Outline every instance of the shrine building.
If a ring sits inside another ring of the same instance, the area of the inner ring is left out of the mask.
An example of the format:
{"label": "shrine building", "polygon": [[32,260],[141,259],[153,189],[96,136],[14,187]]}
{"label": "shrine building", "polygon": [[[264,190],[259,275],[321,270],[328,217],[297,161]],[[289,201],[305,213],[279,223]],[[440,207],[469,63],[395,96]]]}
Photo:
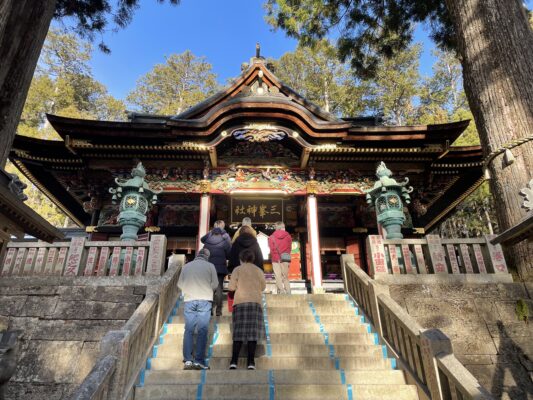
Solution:
{"label": "shrine building", "polygon": [[292,279],[308,279],[318,284],[327,279],[340,279],[340,254],[351,253],[359,265],[365,267],[365,237],[378,232],[375,211],[368,208],[365,199],[365,190],[372,188],[377,164],[383,160],[398,180],[410,179],[412,203],[404,209],[408,217],[401,231],[407,239],[419,236],[430,231],[482,182],[482,155],[480,147],[450,147],[468,125],[470,121],[418,126],[384,126],[374,117],[339,118],[311,103],[280,81],[267,67],[263,57],[254,57],[245,71],[222,91],[180,114],[167,116],[131,113],[127,122],[98,121],[47,115],[48,119],[63,141],[43,140],[17,135],[10,156],[11,161],[73,221],[90,233],[91,240],[116,240],[122,231],[117,223],[118,206],[113,204],[109,188],[115,186],[115,178],[128,178],[132,167],[140,160],[146,169],[146,179],[152,189],[159,191],[157,205],[150,210],[144,232],[160,232],[167,236],[167,251],[193,255],[199,246],[199,238],[209,230],[215,220],[224,220],[231,236],[244,217],[250,217],[264,247],[276,221],[283,221],[293,237]]}

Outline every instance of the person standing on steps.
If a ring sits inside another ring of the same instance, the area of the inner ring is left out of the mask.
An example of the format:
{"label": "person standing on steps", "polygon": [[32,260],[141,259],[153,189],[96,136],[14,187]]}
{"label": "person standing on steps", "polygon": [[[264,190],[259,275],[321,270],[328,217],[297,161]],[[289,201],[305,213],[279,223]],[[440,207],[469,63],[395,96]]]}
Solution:
{"label": "person standing on steps", "polygon": [[242,251],[246,249],[250,249],[254,254],[254,264],[262,270],[264,269],[263,263],[264,263],[262,252],[255,236],[253,228],[246,226],[241,227],[239,235],[232,245],[230,253],[228,269],[231,274],[234,268],[240,265],[239,255]]}
{"label": "person standing on steps", "polygon": [[277,294],[290,294],[291,292],[289,278],[288,278],[291,255],[292,239],[290,234],[285,230],[285,226],[283,222],[275,222],[275,231],[268,239],[273,269],[276,280]]}
{"label": "person standing on steps", "polygon": [[244,217],[246,218],[243,218],[241,227],[236,231],[233,237],[232,242],[233,244],[239,236],[241,232],[241,229],[245,226],[250,228],[253,235],[255,238],[257,235],[257,233],[254,228],[253,230],[251,219],[248,217]]}
{"label": "person standing on steps", "polygon": [[234,293],[234,298],[232,320],[233,343],[232,356],[230,363],[229,369],[237,369],[240,350],[244,342],[247,342],[247,368],[251,370],[255,370],[255,352],[258,341],[264,338],[264,320],[262,306],[262,293],[266,287],[266,282],[263,271],[254,265],[255,259],[255,253],[250,249],[245,249],[239,254],[240,264],[232,273],[229,284],[229,291]]}
{"label": "person standing on steps", "polygon": [[224,221],[219,220],[214,223],[214,228],[200,239],[204,246],[204,248],[208,249],[210,252],[209,262],[213,263],[216,269],[218,278],[218,285],[214,296],[216,308],[216,316],[222,316],[223,290],[223,284],[225,276],[228,274],[227,263],[227,259],[229,258],[231,247],[231,239],[224,229],[225,226]]}
{"label": "person standing on steps", "polygon": [[[208,329],[211,316],[211,311],[214,291],[218,285],[218,281],[217,272],[214,265],[208,261],[210,256],[209,250],[204,248],[199,250],[198,254],[194,260],[184,265],[178,281],[178,286],[181,290],[184,297],[184,309],[185,325],[183,343],[183,351],[184,369],[188,370],[195,369],[210,369],[206,364],[205,355],[207,341]],[[193,346],[195,329],[197,332],[197,336],[195,353],[193,359]]]}

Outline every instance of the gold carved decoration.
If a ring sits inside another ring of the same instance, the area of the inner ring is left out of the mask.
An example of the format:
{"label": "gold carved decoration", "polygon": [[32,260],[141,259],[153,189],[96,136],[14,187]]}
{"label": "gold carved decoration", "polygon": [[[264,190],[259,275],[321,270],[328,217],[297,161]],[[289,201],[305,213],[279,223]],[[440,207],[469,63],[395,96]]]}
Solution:
{"label": "gold carved decoration", "polygon": [[144,229],[146,232],[153,233],[159,232],[161,229],[160,227],[156,226],[147,226],[149,227],[145,227]]}
{"label": "gold carved decoration", "polygon": [[208,180],[201,180],[200,182],[200,186],[199,188],[201,193],[209,193],[211,190],[211,182]]}
{"label": "gold carved decoration", "polygon": [[310,180],[312,181],[308,181],[306,185],[306,190],[307,194],[317,194],[319,191],[318,182],[314,180]]}

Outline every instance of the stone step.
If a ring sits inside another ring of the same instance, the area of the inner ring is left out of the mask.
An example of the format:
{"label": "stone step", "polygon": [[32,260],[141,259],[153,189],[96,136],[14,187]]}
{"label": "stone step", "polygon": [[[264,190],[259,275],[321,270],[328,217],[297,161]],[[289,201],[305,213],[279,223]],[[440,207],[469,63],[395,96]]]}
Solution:
{"label": "stone step", "polygon": [[[269,317],[272,315],[313,315],[311,308],[299,307],[268,307],[267,312],[267,316]],[[343,306],[334,307],[330,306],[322,307],[315,307],[316,312],[319,316],[326,315],[356,315],[355,309],[351,307],[343,305]]]}
{"label": "stone step", "polygon": [[[306,314],[277,314],[271,315],[267,314],[269,324],[272,324],[280,322],[301,323],[315,322],[315,316],[311,313]],[[351,313],[347,315],[343,314],[323,315],[319,315],[321,323],[346,323],[359,322],[362,317]],[[218,323],[219,325],[232,323],[232,317],[231,314],[211,318],[211,324]],[[183,315],[178,315],[171,318],[170,323],[174,324],[177,323],[184,323],[185,321]]]}
{"label": "stone step", "polygon": [[[281,344],[308,344],[323,345],[325,341],[323,333],[317,332],[311,332],[309,333],[270,333],[270,340],[272,344],[280,343]],[[351,344],[370,345],[374,344],[374,337],[366,333],[349,332],[349,333],[344,332],[342,333],[328,333],[328,340],[330,344]],[[183,331],[177,333],[167,334],[162,337],[162,344],[171,344],[177,346],[181,346],[183,341]],[[232,334],[228,332],[219,333],[216,344],[232,344]],[[208,336],[208,343],[211,343],[213,338],[213,331],[211,330]]]}
{"label": "stone step", "polygon": [[[267,315],[313,315],[311,307],[307,304],[303,303],[299,305],[291,303],[289,304],[276,304],[267,306]],[[326,304],[318,304],[314,305],[315,310],[318,315],[325,314],[325,315],[332,314],[340,314],[355,315],[355,308],[344,302],[333,302]],[[175,315],[184,316],[184,309],[183,304],[180,304]],[[222,312],[223,316],[230,316],[233,314],[228,311],[226,303],[225,305],[224,303]]]}
{"label": "stone step", "polygon": [[325,294],[289,294],[291,295],[283,294],[267,294],[265,297],[266,300],[281,301],[297,301],[303,299],[307,301],[318,301],[322,300],[329,301],[346,301],[346,294],[342,293],[335,294],[331,293]]}
{"label": "stone step", "polygon": [[[308,302],[272,302],[267,301],[267,309],[274,308],[303,309],[301,310],[307,309],[311,310],[312,308]],[[313,302],[313,307],[318,310],[320,309],[335,308],[340,308],[348,310],[353,308],[348,302],[334,301],[321,301],[319,302]]]}
{"label": "stone step", "polygon": [[[297,369],[301,370],[310,369],[335,369],[335,361],[327,356],[322,357],[256,357],[256,363],[257,369],[263,370],[274,369]],[[381,356],[356,356],[352,357],[339,357],[339,367],[348,370],[375,370],[388,369],[392,368],[391,363],[389,359],[385,359]],[[151,369],[156,370],[174,370],[183,368],[182,357],[166,358],[158,356],[158,357],[151,359]],[[229,368],[230,357],[213,357],[209,362],[210,367],[214,370],[221,370]],[[240,357],[239,362],[240,368],[245,368],[246,360]]]}
{"label": "stone step", "polygon": [[[313,322],[303,323],[293,323],[287,322],[269,323],[269,329],[270,333],[309,333],[320,332],[320,325],[314,321]],[[350,323],[335,323],[323,324],[325,332],[330,333],[341,333],[345,332],[364,333],[368,331],[366,326],[356,322]],[[185,323],[172,323],[167,325],[167,333],[171,334],[184,332]],[[218,331],[221,333],[226,333],[231,332],[231,325],[227,324],[222,324],[218,326]]]}
{"label": "stone step", "polygon": [[[341,384],[340,370],[282,370],[271,370],[275,384]],[[264,384],[269,382],[269,370],[258,370],[252,371],[244,369],[230,370],[209,370],[205,372],[205,383],[210,384]],[[372,370],[344,371],[345,379],[347,384],[371,385],[375,384],[392,385],[401,385],[406,383],[402,370]],[[182,370],[164,371],[148,370],[145,377],[145,385],[164,385],[197,384],[201,383],[201,373],[197,371],[186,371]]]}
{"label": "stone step", "polygon": [[[147,385],[136,390],[135,400],[178,400],[199,398],[203,399],[260,400],[267,400],[272,398],[270,393],[271,389],[268,384],[257,385],[253,384],[239,384],[211,385],[207,384],[201,386],[201,396],[198,396],[199,385]],[[276,384],[273,389],[275,399],[284,400],[295,400],[303,399],[307,400],[342,399],[348,399],[348,386],[339,384],[321,385],[282,385]],[[417,400],[416,387],[408,385],[358,385],[351,385],[353,399],[362,400]]]}
{"label": "stone step", "polygon": [[[314,357],[329,356],[329,347],[323,344],[315,345],[289,344],[272,344],[271,347],[272,356],[281,357]],[[333,347],[336,356],[378,356],[382,354],[382,347],[375,345],[337,345]],[[182,351],[182,345],[168,344],[157,345],[157,356],[167,358],[182,358],[181,349]],[[232,344],[226,344],[216,343],[213,349],[213,357],[230,357],[232,354]],[[262,356],[266,354],[266,344],[257,344],[256,356]],[[243,345],[240,354],[244,357],[247,353],[246,345]]]}
{"label": "stone step", "polygon": [[[266,313],[269,318],[273,316],[314,316],[310,307],[306,306],[299,307],[279,306],[269,306]],[[329,315],[337,315],[356,316],[356,310],[352,307],[347,305],[337,306],[332,306],[328,305],[323,307],[319,306],[315,307],[316,314],[321,317]],[[183,317],[184,313],[184,307],[181,305],[176,311],[175,317]],[[222,317],[231,317],[232,313],[227,310],[226,306],[224,306]],[[220,317],[212,316],[212,321]]]}

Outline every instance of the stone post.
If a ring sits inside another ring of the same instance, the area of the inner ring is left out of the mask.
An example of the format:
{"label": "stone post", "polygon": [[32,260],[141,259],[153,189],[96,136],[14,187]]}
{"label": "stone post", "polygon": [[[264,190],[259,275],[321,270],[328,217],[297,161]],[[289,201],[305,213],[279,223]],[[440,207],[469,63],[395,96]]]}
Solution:
{"label": "stone post", "polygon": [[383,241],[383,237],[379,235],[369,235],[367,238],[367,245],[368,261],[370,276],[375,279],[379,279],[380,276],[386,276],[388,273],[385,256],[385,251]]}
{"label": "stone post", "polygon": [[422,356],[427,385],[431,395],[431,399],[436,400],[444,400],[442,394],[437,363],[436,359],[436,355],[440,353],[449,354],[453,353],[451,342],[449,338],[444,333],[438,329],[420,330],[420,336]]}
{"label": "stone post", "polygon": [[319,227],[318,224],[318,209],[316,196],[313,194],[307,197],[307,211],[308,233],[308,238],[310,246],[311,254],[312,274],[311,279],[314,292],[316,287],[320,291],[322,287],[322,270],[320,252]]}
{"label": "stone post", "polygon": [[447,274],[448,272],[446,263],[445,258],[444,249],[442,245],[441,239],[439,235],[427,235],[426,238],[428,246],[432,267],[435,274]]}
{"label": "stone post", "polygon": [[146,275],[155,275],[159,276],[163,274],[165,265],[166,258],[166,254],[167,240],[165,235],[153,235],[151,238],[149,251],[147,264],[146,269]]}
{"label": "stone post", "polygon": [[130,333],[127,331],[109,331],[102,339],[100,346],[100,356],[102,357],[108,355],[114,356],[117,361],[116,368],[113,375],[110,380],[109,389],[107,400],[123,400],[127,377],[127,366],[129,347]]}
{"label": "stone post", "polygon": [[485,239],[489,253],[490,257],[490,261],[494,274],[501,274],[503,273],[507,275],[508,271],[502,247],[500,244],[493,245],[491,242],[497,235],[485,235]]}
{"label": "stone post", "polygon": [[383,294],[390,297],[389,286],[385,285],[372,281],[370,281],[368,286],[369,292],[371,311],[371,316],[373,320],[373,324],[379,335],[383,338],[384,331],[381,322],[379,307],[378,298],[379,294]]}
{"label": "stone post", "polygon": [[74,237],[71,241],[67,259],[66,267],[64,272],[64,276],[76,276],[80,275],[80,268],[82,261],[84,251],[85,241],[85,237]]}

